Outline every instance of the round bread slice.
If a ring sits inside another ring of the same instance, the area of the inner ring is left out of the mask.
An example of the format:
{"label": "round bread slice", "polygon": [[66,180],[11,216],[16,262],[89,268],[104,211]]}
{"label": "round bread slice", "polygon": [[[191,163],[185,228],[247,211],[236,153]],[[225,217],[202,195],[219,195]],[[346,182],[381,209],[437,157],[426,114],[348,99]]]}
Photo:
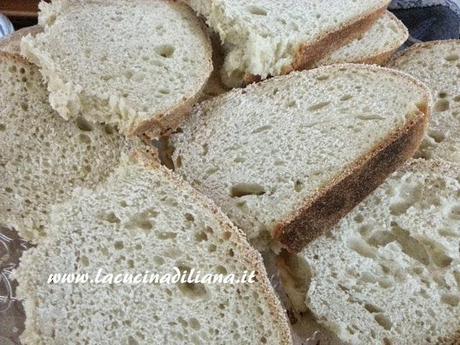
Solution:
{"label": "round bread slice", "polygon": [[48,84],[51,105],[65,120],[83,114],[88,121],[116,125],[122,133],[129,135],[148,133],[154,137],[177,126],[204,86],[212,70],[212,51],[210,41],[199,20],[187,6],[176,1],[147,0],[83,1],[53,0],[51,4],[42,2],[40,6],[39,23],[44,27],[44,33],[24,38],[21,45],[22,53],[39,66]]}
{"label": "round bread slice", "polygon": [[[74,199],[53,209],[50,222],[50,234],[41,245],[26,252],[15,275],[19,283],[18,296],[24,300],[26,315],[26,328],[21,340],[26,345],[54,345],[66,343],[70,338],[75,343],[94,345],[122,344],[223,344],[234,345],[275,344],[292,344],[286,317],[269,283],[260,254],[250,247],[243,234],[210,202],[164,168],[132,161],[125,161],[106,182],[94,190],[75,190]],[[78,273],[96,279],[99,269],[105,274],[175,274],[175,266],[183,273],[194,270],[203,276],[207,274],[233,274],[238,278],[245,272],[255,272],[255,282],[232,284],[192,282],[184,283],[97,284],[92,282],[77,284],[47,284],[49,275],[56,273]]]}
{"label": "round bread slice", "polygon": [[329,66],[279,77],[239,90],[235,90],[198,105],[177,135],[172,136],[172,143],[175,147],[174,160],[177,171],[202,192],[211,197],[248,236],[255,246],[262,248],[274,236],[294,252],[333,225],[373,190],[392,172],[415,152],[423,136],[428,122],[431,103],[429,91],[425,86],[407,75],[396,71],[373,66],[348,64]]}
{"label": "round bread slice", "polygon": [[7,227],[14,228],[27,240],[36,241],[44,232],[50,203],[65,200],[76,186],[92,187],[104,180],[118,163],[122,152],[130,151],[131,147],[141,145],[137,141],[129,142],[109,126],[99,125],[91,125],[80,117],[70,122],[63,120],[49,105],[47,92],[37,67],[29,63],[19,56],[0,51],[0,141],[2,148],[0,155],[0,171],[2,178],[0,193],[0,223]]}
{"label": "round bread slice", "polygon": [[[303,277],[298,277],[294,282],[284,281],[287,292],[299,302],[298,294],[303,293],[302,302],[310,311],[321,325],[338,336],[342,343],[358,345],[379,344],[395,344],[402,345],[425,344],[449,345],[458,344],[460,336],[460,169],[458,165],[437,161],[414,160],[392,176],[368,198],[349,214],[328,234],[317,239],[304,249],[294,261],[303,268]],[[298,290],[297,286],[303,286],[302,292]]]}
{"label": "round bread slice", "polygon": [[460,40],[449,40],[445,41],[438,41],[416,44],[392,61],[389,66],[407,73],[424,82],[431,90],[434,103],[432,120],[427,134],[417,155],[426,159],[441,159],[455,163],[460,165],[460,85],[459,81],[460,77]]}

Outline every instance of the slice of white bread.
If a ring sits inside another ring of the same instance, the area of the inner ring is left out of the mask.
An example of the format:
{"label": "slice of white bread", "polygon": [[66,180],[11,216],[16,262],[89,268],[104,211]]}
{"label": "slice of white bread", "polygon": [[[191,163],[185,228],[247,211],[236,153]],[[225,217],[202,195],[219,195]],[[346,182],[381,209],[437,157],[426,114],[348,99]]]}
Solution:
{"label": "slice of white bread", "polygon": [[19,55],[20,53],[20,49],[21,39],[29,34],[33,36],[38,33],[42,32],[42,28],[36,24],[35,26],[27,27],[20,29],[9,35],[0,40],[0,51],[3,51]]}
{"label": "slice of white bread", "polygon": [[[79,189],[75,191],[73,200],[53,208],[50,219],[50,235],[37,247],[25,253],[15,276],[19,282],[18,296],[24,299],[26,315],[26,328],[21,340],[26,345],[50,345],[67,343],[69,338],[75,343],[94,345],[116,344],[248,344],[291,344],[291,337],[286,317],[269,283],[260,254],[250,247],[243,234],[208,200],[165,168],[132,161],[125,161],[106,182],[94,190]],[[174,267],[178,267],[182,272],[194,270],[203,274],[234,274],[238,277],[245,272],[256,271],[256,282],[249,284],[203,284],[199,283],[99,285],[95,284],[48,284],[47,279],[51,273],[87,273],[92,278],[100,268],[106,273],[142,273],[174,274]]]}
{"label": "slice of white bread", "polygon": [[51,4],[41,2],[39,20],[45,32],[32,37],[28,36],[23,39],[21,46],[22,53],[39,66],[48,83],[51,105],[65,119],[84,114],[88,121],[106,123],[117,126],[126,135],[141,134],[149,130],[151,137],[176,127],[203,88],[212,70],[212,53],[209,38],[198,19],[186,5],[174,1],[148,0],[83,1],[53,0]]}
{"label": "slice of white bread", "polygon": [[329,53],[346,44],[367,30],[384,12],[390,0],[371,0],[363,2],[352,0],[330,1],[317,0],[309,1],[287,0],[279,2],[270,0],[255,1],[245,0],[185,0],[195,11],[204,17],[210,28],[219,34],[226,51],[225,63],[222,71],[223,79],[228,86],[239,86],[256,80],[287,73],[291,71],[307,68]]}
{"label": "slice of white bread", "polygon": [[348,64],[328,66],[275,78],[241,89],[236,89],[197,106],[180,132],[172,136],[171,143],[176,149],[173,157],[177,171],[202,192],[212,198],[247,235],[254,245],[260,248],[260,242],[267,242],[274,235],[291,251],[298,251],[309,241],[333,225],[374,189],[397,167],[414,153],[418,147],[428,122],[431,100],[429,92],[425,86],[409,76],[393,70],[373,66]]}
{"label": "slice of white bread", "polygon": [[441,159],[460,164],[460,40],[452,40],[448,41],[439,41],[416,44],[406,51],[400,56],[391,62],[390,66],[414,76],[425,83],[431,89],[434,102],[433,115],[429,130],[418,155],[426,159]]}
{"label": "slice of white bread", "polygon": [[360,63],[384,65],[389,61],[394,53],[402,46],[409,36],[408,31],[404,24],[398,19],[391,12],[387,11],[371,28],[370,30],[364,33],[358,38],[346,45],[338,49],[316,63],[315,66],[326,65],[340,63]]}
{"label": "slice of white bread", "polygon": [[328,234],[320,237],[303,250],[296,259],[289,259],[298,265],[292,271],[303,272],[303,276],[296,275],[296,286],[287,281],[284,288],[292,295],[299,309],[308,308],[323,326],[334,333],[346,344],[360,345],[375,344],[396,345],[431,344],[458,344],[460,335],[460,167],[446,162],[415,160],[395,174],[346,217]]}
{"label": "slice of white bread", "polygon": [[2,149],[0,156],[0,173],[2,177],[0,192],[0,223],[6,226],[15,228],[25,239],[36,240],[43,232],[46,223],[49,204],[65,200],[75,186],[83,186],[92,187],[107,177],[119,161],[121,153],[130,150],[132,146],[140,145],[137,141],[127,142],[124,136],[117,134],[110,126],[90,125],[80,117],[70,122],[64,120],[53,111],[48,102],[48,94],[37,67],[29,63],[17,55],[0,52],[0,141]]}

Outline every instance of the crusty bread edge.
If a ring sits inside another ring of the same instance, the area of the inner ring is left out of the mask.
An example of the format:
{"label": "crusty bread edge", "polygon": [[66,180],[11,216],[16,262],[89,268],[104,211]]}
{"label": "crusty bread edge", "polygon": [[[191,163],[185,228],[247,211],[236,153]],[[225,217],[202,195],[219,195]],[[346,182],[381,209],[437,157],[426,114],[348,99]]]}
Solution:
{"label": "crusty bread edge", "polygon": [[[299,252],[303,247],[336,224],[344,216],[381,184],[386,178],[407,160],[412,157],[418,148],[425,134],[431,114],[432,101],[430,92],[424,84],[406,74],[385,68],[381,68],[389,73],[401,76],[421,90],[424,95],[423,104],[418,104],[417,120],[408,121],[405,126],[392,133],[371,151],[353,163],[327,185],[305,201],[304,205],[278,224],[273,233],[275,239],[279,241],[284,248],[293,253]],[[369,68],[367,65],[362,68]]]}
{"label": "crusty bread edge", "polygon": [[[354,21],[351,21],[345,24],[337,30],[326,33],[314,43],[301,45],[295,55],[293,63],[283,69],[282,74],[288,74],[296,70],[301,70],[313,68],[316,62],[317,62],[332,52],[348,44],[370,29],[371,27],[386,11],[389,2],[388,0],[386,5],[363,16]],[[243,78],[243,84],[246,85],[256,82],[261,81],[261,77],[256,75],[246,74]]]}
{"label": "crusty bread edge", "polygon": [[398,69],[398,64],[404,59],[407,58],[412,54],[420,50],[431,47],[439,45],[448,45],[453,43],[460,45],[460,39],[451,39],[449,40],[439,40],[424,42],[416,43],[407,49],[401,51],[394,55],[387,64],[385,67]]}
{"label": "crusty bread edge", "polygon": [[[128,137],[139,137],[143,139],[155,139],[175,129],[177,129],[189,113],[192,107],[200,97],[208,82],[210,76],[213,70],[212,53],[212,47],[210,37],[205,24],[201,19],[197,17],[190,7],[186,4],[175,0],[166,0],[172,4],[178,4],[182,6],[195,21],[197,25],[201,30],[202,37],[208,57],[206,63],[207,77],[204,79],[200,88],[189,94],[184,94],[182,98],[182,102],[177,104],[172,108],[162,113],[151,114],[150,119],[142,121],[133,128],[132,127],[122,132]],[[40,52],[37,53],[32,40],[28,40],[28,44],[24,44],[24,38],[21,44],[21,54],[29,59],[39,67],[48,84],[51,73],[55,79],[61,86],[65,84],[70,91],[72,96],[78,100],[79,104],[84,104],[83,99],[99,100],[93,96],[85,94],[80,85],[75,84],[71,81],[66,83],[54,73],[54,66],[51,68],[42,64],[44,58]],[[55,106],[51,99],[55,91],[51,91],[48,85],[50,93],[50,102],[52,106],[63,118],[67,119]],[[45,27],[38,33],[42,34],[46,33],[47,28]],[[23,35],[26,40],[33,37],[33,35]],[[109,109],[104,109],[108,113],[114,112]],[[147,4],[148,0],[144,0]]]}
{"label": "crusty bread edge", "polygon": [[273,323],[280,326],[281,337],[283,341],[280,345],[292,345],[291,333],[286,314],[280,302],[277,298],[268,278],[261,254],[256,250],[250,246],[243,231],[234,225],[223,212],[215,204],[212,200],[197,191],[181,178],[181,177],[170,170],[162,166],[143,152],[135,152],[133,155],[134,159],[142,164],[147,168],[153,170],[159,170],[178,187],[177,189],[189,192],[193,198],[211,211],[221,227],[236,235],[236,242],[240,247],[244,253],[242,258],[246,265],[248,264],[256,270],[256,284],[266,298],[271,312]]}
{"label": "crusty bread edge", "polygon": [[377,54],[371,55],[363,59],[359,59],[354,61],[342,61],[336,63],[344,63],[348,62],[350,63],[373,64],[383,66],[387,64],[402,45],[408,40],[409,34],[407,27],[392,13],[387,10],[385,15],[389,16],[394,23],[395,23],[401,32],[400,39],[394,41],[391,48],[381,52]]}

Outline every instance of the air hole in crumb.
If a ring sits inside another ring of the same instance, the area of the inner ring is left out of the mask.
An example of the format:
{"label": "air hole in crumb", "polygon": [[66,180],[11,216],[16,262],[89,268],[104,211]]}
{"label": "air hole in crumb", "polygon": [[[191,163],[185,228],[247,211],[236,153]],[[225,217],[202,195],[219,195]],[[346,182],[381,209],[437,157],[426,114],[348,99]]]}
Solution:
{"label": "air hole in crumb", "polygon": [[449,95],[445,92],[439,92],[438,95],[439,98],[445,98]]}
{"label": "air hole in crumb", "polygon": [[208,240],[208,236],[207,236],[206,232],[202,232],[204,231],[200,232],[196,234],[195,235],[195,240],[198,242],[206,241]]}
{"label": "air hole in crumb", "polygon": [[329,102],[321,102],[319,103],[318,103],[309,107],[307,110],[310,111],[317,111],[329,105],[331,103]]}
{"label": "air hole in crumb", "polygon": [[124,245],[122,241],[116,241],[114,244],[114,248],[117,250],[122,250],[124,247]]}
{"label": "air hole in crumb", "polygon": [[248,6],[248,10],[251,14],[261,16],[266,16],[268,14],[266,10],[264,8],[257,6],[252,5],[254,6]]}
{"label": "air hole in crumb", "polygon": [[0,124],[0,131],[5,131],[6,127],[4,124]]}
{"label": "air hole in crumb", "polygon": [[85,144],[90,144],[91,142],[91,138],[87,135],[82,133],[82,134],[79,135],[79,138],[80,142],[84,143]]}
{"label": "air hole in crumb", "polygon": [[374,316],[374,317],[377,323],[381,326],[386,330],[390,330],[392,327],[392,322],[383,314],[378,314]]}
{"label": "air hole in crumb", "polygon": [[93,130],[93,126],[85,119],[81,117],[78,117],[76,120],[76,124],[79,129],[83,131],[88,131],[88,132]]}
{"label": "air hole in crumb", "polygon": [[266,126],[262,126],[252,131],[252,134],[260,133],[268,130],[272,129],[272,126],[270,125],[264,125]]}
{"label": "air hole in crumb", "polygon": [[460,301],[460,296],[453,294],[443,294],[441,297],[441,301],[444,303],[449,305],[453,307],[457,307],[459,305]]}
{"label": "air hole in crumb", "polygon": [[231,197],[241,197],[249,195],[253,195],[258,196],[265,194],[266,192],[264,187],[258,184],[244,183],[240,183],[231,187],[230,193]]}
{"label": "air hole in crumb", "polygon": [[449,108],[449,101],[445,99],[441,99],[437,101],[434,106],[434,110],[438,112],[443,112],[448,110]]}
{"label": "air hole in crumb", "polygon": [[429,134],[428,132],[429,137],[431,137],[436,143],[440,143],[444,141],[445,140],[445,136],[442,132],[434,130],[429,130]]}
{"label": "air hole in crumb", "polygon": [[175,48],[171,45],[163,45],[156,47],[155,50],[156,53],[164,58],[171,58],[173,55],[175,51]]}
{"label": "air hole in crumb", "polygon": [[192,222],[195,220],[195,219],[192,214],[188,213],[185,213],[184,216],[187,221]]}
{"label": "air hole in crumb", "polygon": [[457,54],[451,54],[445,57],[445,59],[446,61],[451,62],[455,61],[459,59],[459,55]]}
{"label": "air hole in crumb", "polygon": [[201,299],[205,299],[207,296],[207,292],[206,288],[203,284],[199,283],[183,283],[185,284],[180,284],[178,285],[179,289],[185,297],[189,298],[193,300]]}
{"label": "air hole in crumb", "polygon": [[301,192],[303,190],[304,186],[303,182],[299,180],[296,180],[294,186],[294,190],[297,192]]}
{"label": "air hole in crumb", "polygon": [[341,97],[340,100],[341,101],[346,101],[351,99],[354,97],[351,95],[345,95]]}
{"label": "air hole in crumb", "polygon": [[112,212],[105,214],[102,216],[101,217],[103,220],[108,222],[114,224],[120,223],[120,219]]}

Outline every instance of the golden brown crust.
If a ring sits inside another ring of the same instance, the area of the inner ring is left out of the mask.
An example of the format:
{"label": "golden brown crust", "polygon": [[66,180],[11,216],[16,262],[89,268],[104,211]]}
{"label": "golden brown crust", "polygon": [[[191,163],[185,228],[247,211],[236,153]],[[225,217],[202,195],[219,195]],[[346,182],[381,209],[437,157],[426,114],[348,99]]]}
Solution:
{"label": "golden brown crust", "polygon": [[300,251],[305,245],[338,223],[340,219],[353,209],[357,204],[363,200],[382,183],[386,178],[406,161],[414,155],[422,140],[429,121],[430,113],[430,97],[427,93],[424,104],[419,105],[419,111],[416,120],[412,120],[403,128],[392,134],[371,152],[341,174],[333,183],[321,190],[313,197],[294,216],[279,225],[276,229],[274,235],[288,251],[296,253]]}
{"label": "golden brown crust", "polygon": [[[356,161],[333,180],[330,184],[319,191],[305,202],[304,206],[299,209],[276,226],[273,235],[289,252],[295,253],[300,251],[304,246],[335,225],[344,216],[381,184],[386,178],[406,161],[413,156],[422,141],[430,119],[432,102],[430,91],[424,84],[404,73],[385,68],[387,72],[404,76],[422,91],[424,95],[423,104],[417,104],[418,109],[416,119],[410,121],[402,128],[391,134],[370,152]],[[319,69],[326,69],[331,66],[326,66]],[[334,65],[338,67],[347,65]]]}
{"label": "golden brown crust", "polygon": [[[293,71],[313,68],[316,62],[320,60],[332,52],[346,45],[370,29],[370,28],[386,11],[387,5],[371,13],[350,24],[343,27],[336,31],[328,33],[313,44],[306,44],[301,46],[296,54],[294,61],[291,65],[286,67],[282,72],[282,74],[287,74]],[[243,84],[246,85],[261,81],[261,77],[249,74],[246,74],[243,79]]]}
{"label": "golden brown crust", "polygon": [[279,345],[292,345],[291,333],[286,314],[271,285],[264,266],[262,258],[260,253],[250,246],[243,231],[236,227],[220,209],[215,204],[212,200],[200,193],[199,193],[180,177],[168,169],[160,165],[155,161],[151,161],[143,152],[138,152],[133,155],[145,166],[151,169],[159,169],[181,190],[188,190],[196,200],[200,202],[213,213],[216,219],[222,227],[235,235],[235,244],[239,246],[243,253],[241,260],[250,270],[254,269],[256,272],[256,283],[266,299],[270,309],[273,322],[273,326],[277,324],[283,341]]}

